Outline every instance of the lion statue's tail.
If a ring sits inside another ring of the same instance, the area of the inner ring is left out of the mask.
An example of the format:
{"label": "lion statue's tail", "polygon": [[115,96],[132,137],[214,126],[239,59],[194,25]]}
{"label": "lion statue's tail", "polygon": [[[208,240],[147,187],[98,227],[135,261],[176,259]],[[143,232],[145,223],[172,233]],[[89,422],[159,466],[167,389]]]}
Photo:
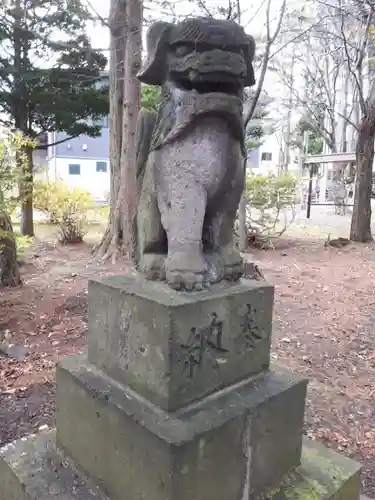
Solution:
{"label": "lion statue's tail", "polygon": [[[150,149],[153,132],[157,118],[157,113],[154,111],[141,108],[137,122],[136,139],[136,169],[137,191],[137,198],[139,199],[141,193],[144,176]],[[137,239],[137,216],[135,215],[133,223],[133,256],[136,263],[138,262]]]}

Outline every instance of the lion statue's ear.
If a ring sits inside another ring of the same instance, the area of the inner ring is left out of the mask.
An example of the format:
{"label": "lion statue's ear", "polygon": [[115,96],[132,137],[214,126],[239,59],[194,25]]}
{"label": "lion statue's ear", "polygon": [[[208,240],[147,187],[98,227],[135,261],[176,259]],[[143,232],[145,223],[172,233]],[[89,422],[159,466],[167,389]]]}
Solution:
{"label": "lion statue's ear", "polygon": [[244,55],[247,66],[247,75],[244,82],[245,87],[249,86],[253,86],[255,83],[255,77],[253,63],[255,52],[255,39],[250,35],[246,36],[248,42],[244,52]]}
{"label": "lion statue's ear", "polygon": [[151,25],[147,33],[147,60],[145,66],[137,75],[141,82],[152,85],[162,85],[164,82],[166,74],[166,63],[169,40],[169,35],[173,24],[159,21]]}

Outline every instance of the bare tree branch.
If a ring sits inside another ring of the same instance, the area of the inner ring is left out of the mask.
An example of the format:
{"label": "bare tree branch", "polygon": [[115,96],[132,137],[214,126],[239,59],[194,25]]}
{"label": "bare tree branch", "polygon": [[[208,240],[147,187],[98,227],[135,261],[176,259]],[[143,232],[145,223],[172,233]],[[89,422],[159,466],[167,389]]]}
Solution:
{"label": "bare tree branch", "polygon": [[67,137],[58,141],[52,142],[54,143],[50,143],[43,145],[39,145],[35,146],[34,150],[41,150],[46,149],[49,147],[51,147],[59,145],[69,141],[75,138],[79,137],[80,134],[76,134],[68,136]]}
{"label": "bare tree branch", "polygon": [[93,7],[92,3],[90,0],[86,0],[86,3],[90,10],[91,9],[93,11],[96,16],[97,20],[99,20],[103,26],[110,28],[110,25],[108,19],[105,18],[99,14],[97,10]]}
{"label": "bare tree branch", "polygon": [[357,50],[357,55],[355,64],[355,68],[353,68],[353,62],[350,54],[349,49],[347,38],[345,31],[345,12],[343,8],[340,9],[341,18],[340,29],[344,51],[346,56],[346,61],[349,71],[353,78],[356,84],[359,98],[360,106],[363,113],[366,108],[361,79],[359,78],[359,74],[361,70],[366,46],[368,37],[368,30],[370,25],[369,23],[372,16],[368,16],[368,19],[364,35],[359,47]]}
{"label": "bare tree branch", "polygon": [[283,0],[280,10],[277,24],[273,34],[271,34],[270,21],[270,13],[272,0],[268,0],[266,12],[267,35],[266,44],[262,60],[261,72],[258,81],[255,91],[248,104],[247,108],[244,112],[244,119],[245,129],[253,115],[261,93],[263,86],[270,59],[270,54],[271,48],[279,34],[281,29],[284,18],[286,6],[286,0]]}

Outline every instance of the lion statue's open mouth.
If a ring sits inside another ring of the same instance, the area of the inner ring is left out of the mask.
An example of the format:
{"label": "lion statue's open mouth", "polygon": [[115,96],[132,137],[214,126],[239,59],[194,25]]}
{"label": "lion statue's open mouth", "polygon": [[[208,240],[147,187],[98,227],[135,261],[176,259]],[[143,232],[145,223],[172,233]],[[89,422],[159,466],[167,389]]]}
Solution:
{"label": "lion statue's open mouth", "polygon": [[241,44],[237,47],[211,47],[208,42],[204,44],[190,44],[185,42],[184,44],[179,43],[175,46],[171,46],[168,56],[169,76],[169,80],[175,83],[178,87],[188,91],[194,90],[202,94],[211,93],[221,93],[241,97],[243,88],[248,77],[249,70]]}
{"label": "lion statue's open mouth", "polygon": [[196,77],[192,79],[188,78],[181,78],[175,82],[178,87],[184,90],[189,91],[195,91],[201,94],[220,93],[240,97],[242,87],[237,81],[232,81],[225,75],[216,74],[213,78],[208,80],[203,78],[198,78]]}

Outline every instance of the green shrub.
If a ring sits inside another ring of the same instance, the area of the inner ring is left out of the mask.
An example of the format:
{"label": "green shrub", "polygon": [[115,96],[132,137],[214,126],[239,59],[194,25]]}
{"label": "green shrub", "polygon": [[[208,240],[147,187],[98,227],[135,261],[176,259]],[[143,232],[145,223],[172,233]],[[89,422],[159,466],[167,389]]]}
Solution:
{"label": "green shrub", "polygon": [[27,151],[33,149],[36,143],[19,132],[14,133],[4,128],[0,127],[0,210],[2,213],[11,214],[19,204],[21,197],[19,187],[21,183],[23,186],[23,195],[25,199],[29,186],[28,174],[26,174],[28,161]]}
{"label": "green shrub", "polygon": [[25,258],[26,253],[31,247],[33,243],[33,238],[28,236],[23,236],[16,234],[17,257],[18,260],[23,261]]}
{"label": "green shrub", "polygon": [[261,210],[274,209],[282,209],[288,207],[293,203],[294,203],[297,186],[297,179],[290,174],[284,174],[277,176],[270,174],[266,176],[260,176],[252,175],[247,177],[246,182],[246,196],[249,203],[253,206]]}
{"label": "green shrub", "polygon": [[20,201],[26,200],[29,195],[31,184],[30,174],[28,174],[28,159],[35,144],[33,141],[19,132],[13,132],[0,126],[0,286],[17,286],[21,284],[18,260],[23,251],[22,244],[26,242],[21,240],[18,252],[17,247],[16,236],[14,232],[10,215],[14,212]]}
{"label": "green shrub", "polygon": [[63,213],[61,221],[59,223],[59,242],[63,244],[72,243],[81,243],[85,234],[85,224],[86,218],[81,215],[69,210],[68,210]]}
{"label": "green shrub", "polygon": [[54,182],[35,180],[33,190],[33,204],[36,209],[42,212],[49,217],[49,221],[53,224],[58,224],[58,220],[63,208],[68,192],[66,185],[62,182],[58,181]]}
{"label": "green shrub", "polygon": [[46,214],[49,218],[50,222],[59,226],[60,233],[59,240],[63,243],[74,243],[81,242],[85,233],[84,229],[87,218],[87,213],[93,208],[93,201],[89,192],[78,188],[71,189],[62,181],[40,181],[35,181],[34,188],[34,204],[35,208]]}
{"label": "green shrub", "polygon": [[90,193],[79,188],[71,189],[62,181],[49,181],[35,180],[34,184],[33,199],[34,207],[44,213],[50,218],[50,222],[58,225],[65,211],[73,211],[81,214],[85,213],[92,208],[93,202]]}
{"label": "green shrub", "polygon": [[247,203],[246,226],[248,243],[266,247],[272,245],[272,239],[281,236],[286,230],[294,219],[294,207],[298,182],[296,178],[289,174],[282,174],[278,176],[271,174],[264,176],[251,175],[246,178],[246,197]]}

